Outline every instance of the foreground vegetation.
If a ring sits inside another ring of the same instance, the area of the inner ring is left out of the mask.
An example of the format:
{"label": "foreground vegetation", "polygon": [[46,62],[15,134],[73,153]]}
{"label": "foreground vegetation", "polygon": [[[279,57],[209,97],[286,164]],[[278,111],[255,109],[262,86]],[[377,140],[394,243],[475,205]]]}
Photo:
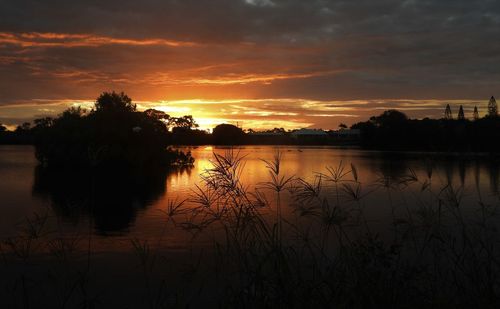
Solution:
{"label": "foreground vegetation", "polygon": [[[193,236],[192,255],[198,258],[172,262],[167,253],[161,251],[161,243],[138,239],[131,240],[130,248],[142,275],[140,279],[134,278],[135,293],[120,295],[138,307],[161,308],[198,306],[260,308],[289,307],[293,308],[316,307],[497,307],[500,302],[498,203],[490,204],[480,198],[475,205],[463,204],[464,189],[450,184],[440,187],[435,184],[431,164],[423,178],[410,171],[398,177],[383,175],[374,183],[363,183],[355,166],[340,164],[315,175],[310,181],[283,174],[281,153],[277,153],[273,160],[262,162],[269,170],[269,181],[251,189],[239,180],[244,170],[244,160],[237,152],[229,151],[224,155],[214,154],[212,165],[203,175],[203,181],[188,200],[165,204],[165,226],[172,231],[182,229]],[[16,263],[25,263],[20,272],[6,277],[3,285],[10,294],[6,299],[11,307],[33,307],[38,296],[57,307],[110,308],[100,290],[94,286],[105,274],[93,271],[90,230],[88,238],[65,238],[47,229],[48,213],[29,219],[19,235],[2,243],[3,267],[12,269]],[[367,214],[374,208],[387,219],[382,226]],[[213,246],[212,250],[196,245],[200,238],[211,239]],[[179,270],[178,276],[167,275],[161,271],[166,265]],[[83,254],[85,258],[79,267],[63,267],[77,264],[74,259]],[[50,260],[63,262],[46,273]],[[26,271],[37,267],[38,272]]]}

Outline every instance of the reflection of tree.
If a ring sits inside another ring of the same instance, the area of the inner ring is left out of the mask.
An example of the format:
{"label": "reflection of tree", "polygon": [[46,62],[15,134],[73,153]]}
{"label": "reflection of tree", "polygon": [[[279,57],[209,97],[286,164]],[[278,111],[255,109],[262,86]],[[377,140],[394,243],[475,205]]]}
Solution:
{"label": "reflection of tree", "polygon": [[439,164],[443,167],[446,178],[446,181],[448,185],[452,185],[453,184],[454,170],[454,162],[452,158],[448,158],[446,159],[441,161]]}
{"label": "reflection of tree", "polygon": [[394,182],[399,182],[401,178],[408,174],[408,164],[407,159],[403,154],[399,153],[399,154],[384,153],[380,155],[380,164],[378,168],[382,176],[387,180]]}
{"label": "reflection of tree", "polygon": [[499,167],[498,162],[490,162],[488,169],[490,173],[490,189],[494,194],[498,194],[499,178]]}
{"label": "reflection of tree", "polygon": [[461,160],[457,163],[459,164],[458,169],[459,167],[459,174],[460,178],[461,186],[464,186],[465,185],[466,169],[466,161],[462,160]]}
{"label": "reflection of tree", "polygon": [[475,168],[474,173],[476,189],[480,192],[480,166],[479,161],[476,161],[475,164]]}
{"label": "reflection of tree", "polygon": [[[487,183],[482,184],[480,175],[483,170],[489,178],[489,185],[490,193],[495,194],[499,194],[500,190],[500,162],[492,158],[478,158],[472,159],[464,157],[435,155],[437,156],[429,156],[423,161],[411,154],[399,153],[380,153],[374,170],[378,171],[382,177],[380,180],[392,183],[397,183],[409,173],[409,166],[415,167],[416,171],[427,169],[427,176],[432,175],[432,169],[436,168],[434,176],[442,179],[444,185],[453,185],[454,181],[460,181],[460,185],[467,188],[468,184],[475,183],[476,190],[480,190],[481,186],[488,187]],[[466,177],[468,172],[471,173],[470,179]],[[373,157],[374,153],[369,156]]]}
{"label": "reflection of tree", "polygon": [[84,216],[91,216],[95,224],[96,231],[101,234],[126,231],[135,220],[138,211],[147,207],[165,194],[167,171],[152,171],[137,173],[113,170],[105,172],[101,171],[93,173],[85,171],[71,172],[59,170],[53,170],[37,167],[34,172],[33,195],[49,199],[56,214],[71,222],[77,222]]}

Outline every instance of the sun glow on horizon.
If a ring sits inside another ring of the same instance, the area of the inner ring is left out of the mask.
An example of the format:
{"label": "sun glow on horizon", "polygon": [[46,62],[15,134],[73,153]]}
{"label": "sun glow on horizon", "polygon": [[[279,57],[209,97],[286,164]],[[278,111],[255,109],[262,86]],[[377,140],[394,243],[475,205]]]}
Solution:
{"label": "sun glow on horizon", "polygon": [[[485,113],[485,103],[477,100],[407,100],[403,99],[383,100],[315,100],[300,98],[243,98],[213,99],[194,98],[190,99],[160,100],[133,100],[139,112],[152,108],[162,111],[173,117],[180,117],[191,114],[198,125],[198,129],[210,131],[219,124],[226,123],[236,125],[245,130],[252,129],[258,131],[276,128],[293,129],[307,128],[336,129],[341,122],[350,125],[356,122],[367,120],[371,116],[378,114],[387,109],[397,109],[403,111],[413,118],[441,118],[444,102],[457,109],[460,104],[464,106],[466,114],[471,114],[474,106],[478,106],[481,115]],[[85,99],[72,100],[68,99],[51,100],[47,99],[33,99],[24,101],[14,102],[10,104],[0,105],[1,122],[11,130],[21,123],[48,116],[54,117],[71,107],[81,107],[89,112],[93,108],[95,100]]]}

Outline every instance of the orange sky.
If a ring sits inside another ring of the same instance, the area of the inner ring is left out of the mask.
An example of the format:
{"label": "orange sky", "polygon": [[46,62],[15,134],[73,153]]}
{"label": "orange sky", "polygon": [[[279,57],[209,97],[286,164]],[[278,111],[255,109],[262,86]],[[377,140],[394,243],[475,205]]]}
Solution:
{"label": "orange sky", "polygon": [[76,1],[48,0],[43,3],[22,1],[0,4],[0,122],[11,127],[38,117],[56,115],[67,107],[82,104],[88,107],[102,91],[124,91],[142,108],[160,108],[175,117],[191,113],[204,129],[223,122],[237,123],[245,128],[264,129],[277,127],[292,128],[308,127],[334,129],[340,123],[353,124],[392,107],[402,110],[412,117],[441,117],[446,103],[450,103],[455,113],[462,103],[468,116],[476,104],[483,114],[489,97],[500,93],[498,64],[500,60],[500,42],[488,38],[500,36],[500,8],[492,2],[479,7],[460,0],[448,5],[435,1],[420,3],[413,1],[394,2],[387,0],[359,3],[355,1],[242,0],[190,1]]}

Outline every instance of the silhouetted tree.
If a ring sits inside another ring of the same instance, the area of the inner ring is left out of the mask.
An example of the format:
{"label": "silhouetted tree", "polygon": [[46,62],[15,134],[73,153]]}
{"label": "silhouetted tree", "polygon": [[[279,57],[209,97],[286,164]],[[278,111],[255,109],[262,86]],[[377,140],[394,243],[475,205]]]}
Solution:
{"label": "silhouetted tree", "polygon": [[24,123],[16,127],[16,128],[15,132],[20,133],[24,133],[28,132],[31,128],[31,123],[29,122],[24,122]]}
{"label": "silhouetted tree", "polygon": [[455,151],[482,151],[496,153],[500,152],[500,144],[490,142],[500,140],[500,117],[486,117],[473,122],[461,121],[441,120],[425,118],[421,120],[415,119],[405,119],[406,116],[393,112],[388,111],[379,116],[373,117],[368,121],[353,124],[352,129],[361,129],[361,135],[360,144],[365,147],[377,149],[410,150]]}
{"label": "silhouetted tree", "polygon": [[32,129],[40,129],[47,128],[53,125],[54,119],[51,117],[46,117],[42,118],[39,118],[34,120],[34,128]]}
{"label": "silhouetted tree", "polygon": [[378,116],[374,116],[370,118],[370,121],[379,127],[391,127],[395,125],[399,125],[406,122],[408,118],[405,114],[397,110],[387,110],[382,113],[382,114]]}
{"label": "silhouetted tree", "polygon": [[495,99],[494,96],[492,96],[489,101],[488,106],[488,116],[491,117],[497,117],[498,115],[498,107]]}
{"label": "silhouetted tree", "polygon": [[98,97],[95,103],[95,107],[97,112],[105,111],[120,112],[132,112],[136,111],[136,105],[132,104],[132,100],[127,95],[122,92],[118,93],[114,92],[105,92]]}
{"label": "silhouetted tree", "polygon": [[473,114],[473,118],[474,120],[478,120],[479,119],[479,115],[478,110],[476,105],[474,108]]}
{"label": "silhouetted tree", "polygon": [[279,134],[284,134],[286,132],[284,128],[274,128],[271,130],[267,132]]}
{"label": "silhouetted tree", "polygon": [[338,127],[341,129],[347,129],[347,125],[343,123],[340,123]]}
{"label": "silhouetted tree", "polygon": [[[76,174],[74,170],[60,169],[48,169],[38,165],[34,171],[32,191],[33,195],[50,199],[53,211],[65,220],[76,223],[87,215],[94,217],[92,222],[99,233],[118,232],[126,230],[135,219],[138,211],[149,206],[165,193],[167,175],[170,171],[165,171],[161,169],[154,169],[135,171],[124,169],[108,171],[104,170],[79,170]],[[171,172],[183,172],[184,169],[176,169]]]}
{"label": "silhouetted tree", "polygon": [[199,127],[198,125],[191,115],[186,115],[188,116],[183,116],[175,119],[175,126],[179,128],[185,128],[190,129]]}
{"label": "silhouetted tree", "polygon": [[159,110],[153,109],[148,109],[144,111],[144,115],[145,114],[149,117],[159,120],[168,121],[170,118],[170,116],[164,112]]}
{"label": "silhouetted tree", "polygon": [[444,119],[448,120],[452,120],[453,119],[450,105],[448,104],[447,103],[445,110],[445,112]]}
{"label": "silhouetted tree", "polygon": [[215,127],[212,134],[215,144],[242,144],[245,134],[242,129],[236,126],[229,124],[220,124]]}
{"label": "silhouetted tree", "polygon": [[463,107],[464,106],[460,105],[458,115],[458,120],[465,120],[465,117]]}
{"label": "silhouetted tree", "polygon": [[46,165],[87,167],[94,166],[125,168],[129,167],[142,168],[165,166],[172,164],[192,164],[192,158],[188,155],[167,149],[170,141],[166,124],[160,119],[166,116],[158,112],[138,112],[135,105],[129,97],[123,93],[105,92],[98,97],[95,104],[95,109],[88,114],[80,108],[69,108],[55,119],[45,118],[37,120],[35,128],[35,154],[38,160]]}

